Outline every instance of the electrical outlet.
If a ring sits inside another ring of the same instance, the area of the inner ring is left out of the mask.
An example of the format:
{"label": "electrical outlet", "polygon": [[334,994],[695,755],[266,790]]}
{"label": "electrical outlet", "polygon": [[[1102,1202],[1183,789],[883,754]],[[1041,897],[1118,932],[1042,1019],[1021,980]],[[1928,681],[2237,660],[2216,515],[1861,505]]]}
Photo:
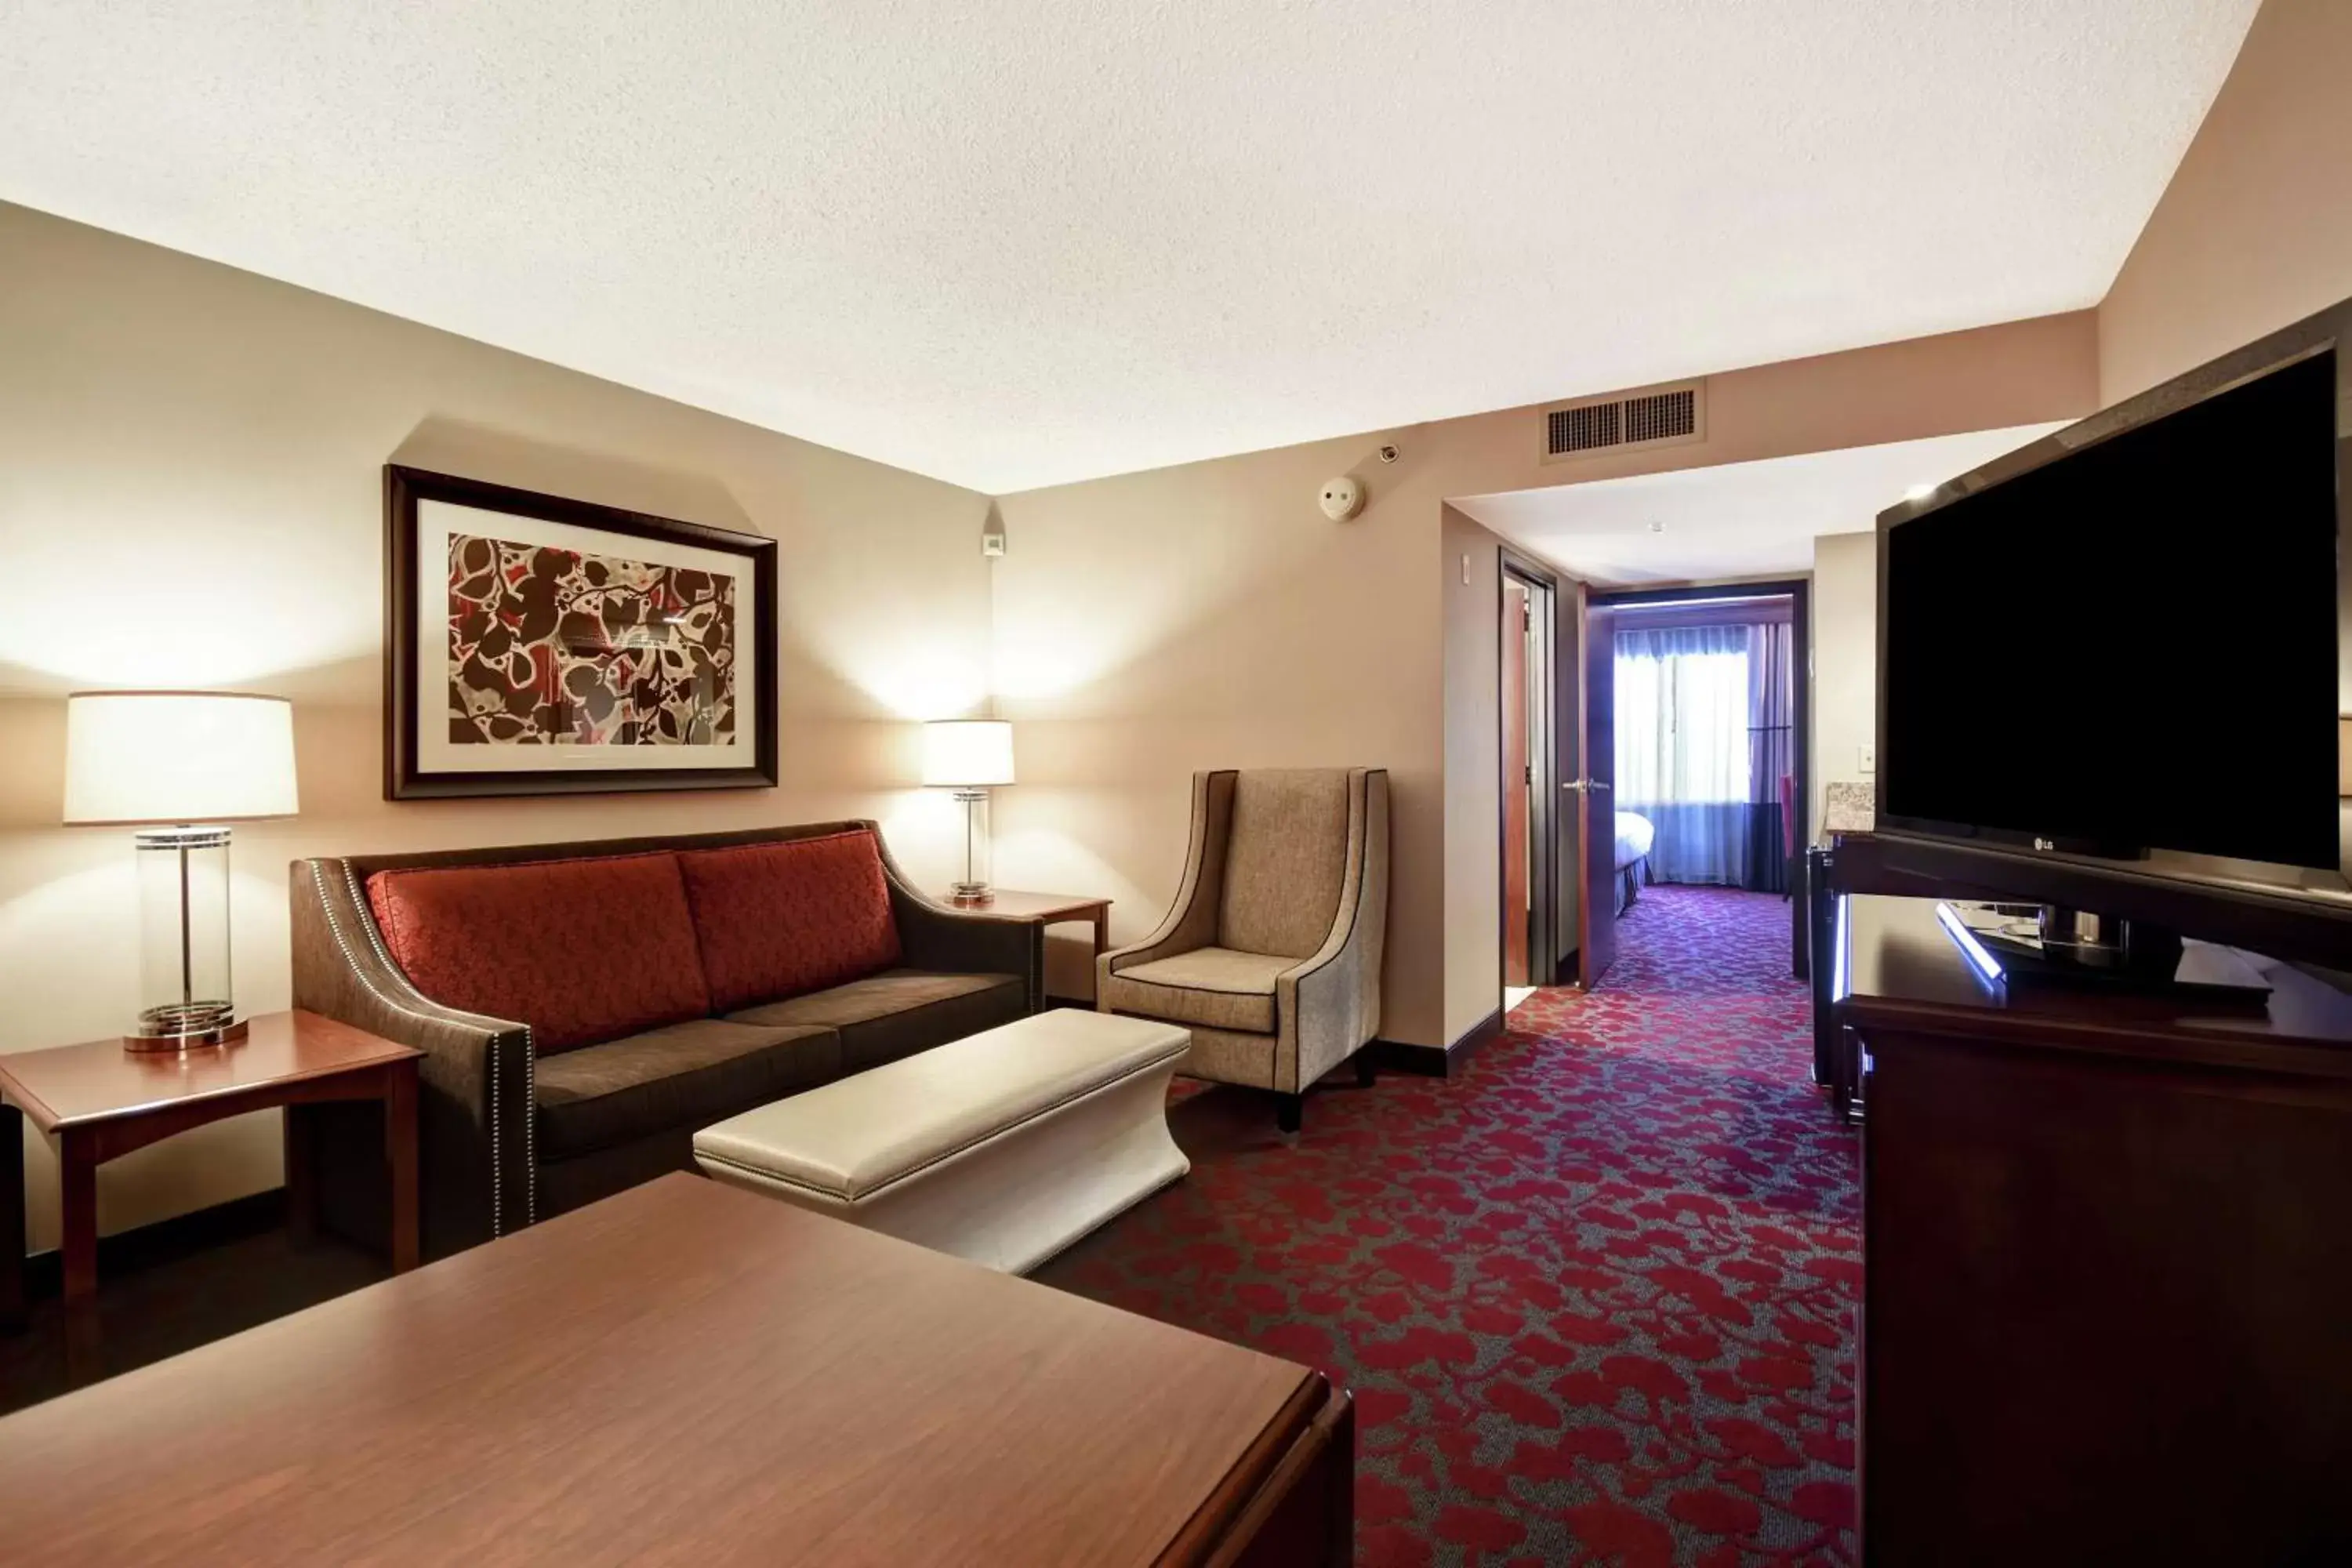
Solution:
{"label": "electrical outlet", "polygon": [[1866,774],[1873,774],[1875,771],[1875,746],[1869,744],[1864,744],[1858,747],[1858,772]]}

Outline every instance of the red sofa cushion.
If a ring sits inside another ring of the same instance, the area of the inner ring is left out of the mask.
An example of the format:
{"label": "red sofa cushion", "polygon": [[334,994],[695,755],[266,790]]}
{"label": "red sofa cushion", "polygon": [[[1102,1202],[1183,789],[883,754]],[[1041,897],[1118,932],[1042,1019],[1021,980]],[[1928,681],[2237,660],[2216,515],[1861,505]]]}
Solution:
{"label": "red sofa cushion", "polygon": [[902,955],[878,846],[873,833],[864,831],[678,853],[711,998],[720,1013],[825,988],[896,965]]}
{"label": "red sofa cushion", "polygon": [[550,1054],[709,1014],[711,1007],[677,859],[668,852],[491,866],[379,870],[365,884],[371,907],[395,962],[425,996],[453,1007],[530,1024],[536,1053]]}

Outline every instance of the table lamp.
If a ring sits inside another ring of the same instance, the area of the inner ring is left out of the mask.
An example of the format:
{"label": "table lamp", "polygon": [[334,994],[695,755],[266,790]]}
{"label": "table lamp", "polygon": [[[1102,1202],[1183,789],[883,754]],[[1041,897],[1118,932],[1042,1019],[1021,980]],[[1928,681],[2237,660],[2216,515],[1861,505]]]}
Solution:
{"label": "table lamp", "polygon": [[123,1043],[132,1050],[173,1051],[239,1039],[247,1026],[236,1014],[230,978],[229,821],[292,816],[298,809],[290,704],[282,698],[217,692],[121,691],[78,693],[68,698],[64,821],[69,825],[133,826],[141,900],[141,953],[138,1022]]}
{"label": "table lamp", "polygon": [[983,905],[992,899],[989,819],[990,786],[1014,783],[1012,724],[1002,721],[932,721],[926,725],[923,783],[928,786],[949,787],[965,810],[965,870],[963,879],[951,884],[951,897],[957,904]]}

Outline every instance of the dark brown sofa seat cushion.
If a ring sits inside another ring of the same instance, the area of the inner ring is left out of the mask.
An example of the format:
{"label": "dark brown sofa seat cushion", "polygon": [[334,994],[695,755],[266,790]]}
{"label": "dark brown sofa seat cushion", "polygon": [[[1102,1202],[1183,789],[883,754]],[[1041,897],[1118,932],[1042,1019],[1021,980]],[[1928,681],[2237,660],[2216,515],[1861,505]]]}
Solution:
{"label": "dark brown sofa seat cushion", "polygon": [[830,836],[680,852],[678,858],[715,1012],[810,993],[897,965],[902,955],[877,840],[873,833],[860,830]]}
{"label": "dark brown sofa seat cushion", "polygon": [[957,973],[894,969],[815,993],[731,1013],[730,1022],[770,1026],[821,1026],[839,1031],[845,1072],[856,1072],[1024,1016],[1026,987],[1017,974]]}
{"label": "dark brown sofa seat cushion", "polygon": [[534,1051],[545,1056],[712,1013],[677,858],[666,852],[506,865],[435,867],[377,871],[365,882],[370,907],[394,961],[425,996],[454,1008],[530,1026]]}
{"label": "dark brown sofa seat cushion", "polygon": [[692,1130],[832,1079],[841,1074],[842,1041],[831,1029],[814,1026],[757,1026],[699,1018],[542,1058],[536,1068],[538,1156],[543,1162],[570,1158],[672,1129]]}

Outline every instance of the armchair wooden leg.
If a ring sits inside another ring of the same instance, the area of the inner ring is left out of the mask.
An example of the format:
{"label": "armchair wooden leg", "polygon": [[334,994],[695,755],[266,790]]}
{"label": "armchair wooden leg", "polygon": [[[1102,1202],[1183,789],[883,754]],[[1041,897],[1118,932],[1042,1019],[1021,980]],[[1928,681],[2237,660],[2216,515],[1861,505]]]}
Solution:
{"label": "armchair wooden leg", "polygon": [[1355,1063],[1357,1081],[1360,1087],[1370,1088],[1376,1084],[1377,1071],[1376,1066],[1368,1050],[1361,1050],[1356,1055]]}
{"label": "armchair wooden leg", "polygon": [[1276,1094],[1277,1127],[1283,1133],[1297,1133],[1302,1127],[1304,1096],[1299,1094]]}

